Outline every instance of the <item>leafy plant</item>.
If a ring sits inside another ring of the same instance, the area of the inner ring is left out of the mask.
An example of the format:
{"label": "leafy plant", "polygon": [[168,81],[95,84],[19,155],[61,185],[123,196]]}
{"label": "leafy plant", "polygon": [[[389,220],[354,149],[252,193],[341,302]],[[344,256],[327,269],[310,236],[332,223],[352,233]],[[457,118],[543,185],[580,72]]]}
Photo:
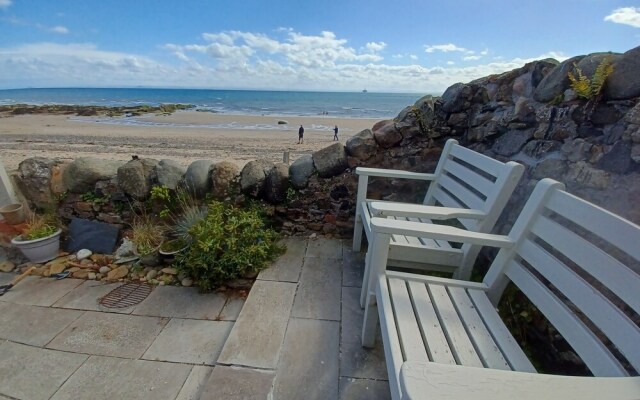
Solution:
{"label": "leafy plant", "polygon": [[160,245],[164,239],[164,236],[166,231],[166,227],[155,222],[147,215],[143,215],[135,217],[132,223],[132,230],[133,232],[131,240],[136,246],[138,253],[142,255],[147,254]]}
{"label": "leafy plant", "polygon": [[216,201],[211,201],[206,218],[192,226],[189,233],[193,240],[188,250],[177,255],[175,265],[187,274],[195,279],[202,290],[208,291],[229,280],[237,278],[248,272],[261,270],[284,251],[284,247],[278,244],[279,234],[266,226],[259,208],[253,207],[246,209],[237,208],[232,205]]}
{"label": "leafy plant", "polygon": [[575,76],[573,72],[569,72],[568,75],[572,88],[576,93],[576,95],[587,100],[593,100],[597,99],[601,92],[608,77],[613,71],[613,66],[610,58],[606,57],[601,62],[596,69],[591,79],[584,75],[581,69],[580,70],[574,62]]}
{"label": "leafy plant", "polygon": [[208,211],[206,207],[192,205],[185,208],[180,216],[174,219],[173,235],[180,238],[188,242],[191,241],[190,229],[197,224],[206,218]]}
{"label": "leafy plant", "polygon": [[186,248],[189,244],[190,243],[186,241],[182,238],[177,238],[170,240],[166,241],[161,244],[160,249],[161,250],[165,252],[172,252],[181,250]]}
{"label": "leafy plant", "polygon": [[87,192],[81,195],[81,200],[87,202],[89,202],[95,205],[100,206],[104,205],[108,203],[110,199],[108,195],[102,196],[99,195],[94,192]]}
{"label": "leafy plant", "polygon": [[59,221],[55,214],[50,212],[43,215],[33,214],[28,222],[27,227],[23,232],[21,236],[23,240],[33,240],[43,238],[54,234],[59,228]]}

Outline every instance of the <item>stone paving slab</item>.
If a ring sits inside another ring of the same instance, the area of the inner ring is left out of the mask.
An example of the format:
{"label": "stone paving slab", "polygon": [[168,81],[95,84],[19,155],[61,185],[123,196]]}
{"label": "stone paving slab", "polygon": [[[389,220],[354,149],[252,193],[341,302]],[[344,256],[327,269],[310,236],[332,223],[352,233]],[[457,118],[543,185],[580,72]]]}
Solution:
{"label": "stone paving slab", "polygon": [[340,378],[340,400],[391,400],[391,395],[389,385],[387,381],[380,381],[364,379],[344,378]]}
{"label": "stone paving slab", "polygon": [[236,321],[244,305],[246,300],[240,297],[228,297],[226,302],[222,310],[219,315],[218,320],[229,321]]}
{"label": "stone paving slab", "polygon": [[131,399],[144,400],[175,399],[188,376],[192,366],[187,365],[139,360],[132,360],[109,357],[91,356],[64,384],[52,398],[52,400],[72,400],[89,398],[95,400]]}
{"label": "stone paving slab", "polygon": [[37,348],[7,341],[0,345],[0,392],[13,398],[34,400],[49,399],[60,386],[86,361],[89,356]]}
{"label": "stone paving slab", "polygon": [[342,285],[350,287],[361,287],[363,278],[365,262],[366,252],[353,252],[351,248],[351,242],[345,241],[343,243],[343,266]]}
{"label": "stone paving slab", "polygon": [[310,257],[305,259],[300,281],[293,308],[292,316],[302,318],[323,319],[340,321],[340,314],[341,273],[341,262],[334,260],[328,260],[314,257]]}
{"label": "stone paving slab", "polygon": [[18,275],[11,273],[0,272],[0,285],[8,284],[11,281]]}
{"label": "stone paving slab", "polygon": [[280,361],[278,365],[274,387],[274,399],[281,399],[330,400],[338,398],[338,389],[339,322],[292,318],[289,323]]}
{"label": "stone paving slab", "polygon": [[211,321],[180,319],[172,319],[153,342],[142,358],[149,360],[214,365],[233,326],[233,322],[221,321]]}
{"label": "stone paving slab", "polygon": [[305,257],[317,257],[325,260],[328,259],[342,259],[342,249],[343,249],[341,240],[332,239],[321,237],[314,240],[309,240]]}
{"label": "stone paving slab", "polygon": [[257,280],[251,290],[244,306],[222,350],[218,363],[240,365],[261,368],[275,368],[277,363],[291,310],[296,289],[296,284],[290,283]]}
{"label": "stone paving slab", "polygon": [[169,320],[161,318],[92,312],[88,311],[68,327],[46,346],[47,348],[96,355],[101,355],[136,359],[140,358]]}
{"label": "stone paving slab", "polygon": [[291,282],[298,282],[307,246],[307,239],[300,237],[290,237],[282,240],[287,247],[286,253],[280,257],[270,266],[266,269],[260,272],[257,279],[264,280]]}
{"label": "stone paving slab", "polygon": [[226,298],[225,294],[215,293],[199,293],[198,289],[172,286],[157,286],[149,296],[134,309],[133,314],[150,316],[178,318],[203,319],[213,320],[217,318],[225,304]]}
{"label": "stone paving slab", "polygon": [[194,366],[175,400],[197,400],[201,399],[201,396],[207,382],[213,370],[213,367],[203,366]]}
{"label": "stone paving slab", "polygon": [[86,280],[66,278],[68,279],[57,280],[53,278],[43,278],[30,276],[27,277],[3,296],[0,296],[0,300],[12,303],[43,306],[47,307],[50,306]]}
{"label": "stone paving slab", "polygon": [[111,308],[105,307],[99,304],[99,300],[113,290],[122,285],[122,283],[117,283],[105,284],[95,281],[86,281],[75,288],[51,306],[53,307],[73,309],[95,311],[101,311],[128,314],[132,312],[135,306],[124,308]]}
{"label": "stone paving slab", "polygon": [[264,400],[268,399],[272,389],[272,385],[274,377],[274,373],[270,371],[257,370],[244,368],[220,366],[216,366],[199,400]]}
{"label": "stone paving slab", "polygon": [[388,379],[383,345],[380,331],[378,330],[375,347],[372,349],[362,347],[361,342],[361,333],[365,311],[361,309],[359,304],[360,288],[350,287],[344,287],[342,290],[342,314],[343,316],[341,334],[341,344],[340,373],[342,377],[377,379],[384,380]]}
{"label": "stone paving slab", "polygon": [[70,324],[82,315],[83,311],[54,309],[18,304],[4,303],[0,303],[0,338],[7,339],[17,342],[31,345],[43,347]]}

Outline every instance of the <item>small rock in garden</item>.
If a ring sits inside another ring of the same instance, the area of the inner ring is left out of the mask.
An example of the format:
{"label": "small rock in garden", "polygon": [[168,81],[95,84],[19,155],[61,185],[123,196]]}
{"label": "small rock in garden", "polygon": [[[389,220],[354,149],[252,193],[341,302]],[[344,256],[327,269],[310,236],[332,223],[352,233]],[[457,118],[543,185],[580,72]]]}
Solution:
{"label": "small rock in garden", "polygon": [[165,286],[165,282],[163,281],[159,281],[158,285],[161,286]]}
{"label": "small rock in garden", "polygon": [[0,262],[0,271],[5,272],[10,272],[14,270],[15,268],[15,264],[9,261],[2,261],[4,262]]}
{"label": "small rock in garden", "polygon": [[89,272],[85,270],[81,270],[74,272],[72,275],[73,278],[82,279],[86,279],[88,276]]}
{"label": "small rock in garden", "polygon": [[316,233],[312,233],[309,237],[310,239],[314,239],[318,236],[317,235]]}
{"label": "small rock in garden", "polygon": [[128,275],[129,271],[128,267],[124,265],[121,266],[111,271],[107,274],[107,279],[110,280],[117,280],[123,278]]}
{"label": "small rock in garden", "polygon": [[71,273],[73,273],[80,270],[82,268],[76,267],[71,267],[73,268],[69,268],[68,271]]}
{"label": "small rock in garden", "polygon": [[129,279],[138,279],[138,277],[139,277],[137,272],[132,272],[129,277],[131,278]]}
{"label": "small rock in garden", "polygon": [[148,280],[144,277],[141,277],[140,280],[140,282],[145,282]]}
{"label": "small rock in garden", "polygon": [[103,274],[99,273],[97,274],[96,275],[96,280],[101,280],[104,276]]}
{"label": "small rock in garden", "polygon": [[168,275],[177,275],[178,271],[174,268],[167,267],[162,269],[161,272]]}
{"label": "small rock in garden", "polygon": [[80,249],[76,254],[76,259],[79,260],[83,260],[89,257],[93,254],[90,250],[86,249]]}
{"label": "small rock in garden", "polygon": [[97,278],[97,274],[93,272],[89,272],[87,277],[91,280],[95,280]]}
{"label": "small rock in garden", "polygon": [[147,281],[152,281],[158,274],[158,272],[157,271],[152,269],[146,275],[146,277],[145,277]]}
{"label": "small rock in garden", "polygon": [[67,267],[67,263],[66,260],[55,260],[47,264],[49,267],[52,274],[55,274],[63,272]]}
{"label": "small rock in garden", "polygon": [[190,278],[185,278],[181,280],[181,285],[185,287],[189,287],[193,285],[193,280]]}
{"label": "small rock in garden", "polygon": [[[44,277],[49,277],[51,274],[50,270],[48,269],[41,271],[40,275],[42,275]],[[36,272],[35,270],[34,272]]]}
{"label": "small rock in garden", "polygon": [[99,273],[103,274],[107,274],[112,270],[109,267],[105,266],[101,267],[100,266]]}
{"label": "small rock in garden", "polygon": [[94,263],[89,259],[84,259],[80,261],[80,265],[84,267],[88,267]]}
{"label": "small rock in garden", "polygon": [[155,279],[151,279],[150,282],[152,284],[156,285],[160,282],[159,281]]}

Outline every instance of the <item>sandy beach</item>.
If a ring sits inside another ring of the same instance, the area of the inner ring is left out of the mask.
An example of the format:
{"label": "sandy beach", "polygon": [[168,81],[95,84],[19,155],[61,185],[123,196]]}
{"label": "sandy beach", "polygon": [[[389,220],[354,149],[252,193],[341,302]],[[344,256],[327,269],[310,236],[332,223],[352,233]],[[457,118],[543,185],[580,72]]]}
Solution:
{"label": "sandy beach", "polygon": [[[68,160],[88,156],[129,161],[132,155],[157,159],[172,159],[186,166],[197,159],[226,160],[234,162],[241,168],[249,161],[262,158],[281,162],[284,151],[289,151],[291,163],[303,154],[310,154],[333,143],[333,126],[338,125],[340,142],[344,143],[350,137],[364,129],[371,128],[378,119],[344,119],[321,116],[314,117],[225,115],[206,112],[187,111],[166,115],[147,115],[139,117],[81,117],[62,115],[21,115],[0,118],[0,157],[7,171],[15,170],[22,160],[35,156]],[[301,124],[305,127],[304,144],[298,144],[298,128]],[[277,122],[283,120],[289,123],[284,125]]]}

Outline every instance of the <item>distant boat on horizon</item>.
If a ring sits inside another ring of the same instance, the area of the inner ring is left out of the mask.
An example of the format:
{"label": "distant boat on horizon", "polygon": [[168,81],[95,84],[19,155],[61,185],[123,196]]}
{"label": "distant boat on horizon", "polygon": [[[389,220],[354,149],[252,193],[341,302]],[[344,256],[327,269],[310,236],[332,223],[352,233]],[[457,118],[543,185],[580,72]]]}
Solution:
{"label": "distant boat on horizon", "polygon": [[367,89],[363,89],[362,92],[363,93],[367,93],[368,92]]}

